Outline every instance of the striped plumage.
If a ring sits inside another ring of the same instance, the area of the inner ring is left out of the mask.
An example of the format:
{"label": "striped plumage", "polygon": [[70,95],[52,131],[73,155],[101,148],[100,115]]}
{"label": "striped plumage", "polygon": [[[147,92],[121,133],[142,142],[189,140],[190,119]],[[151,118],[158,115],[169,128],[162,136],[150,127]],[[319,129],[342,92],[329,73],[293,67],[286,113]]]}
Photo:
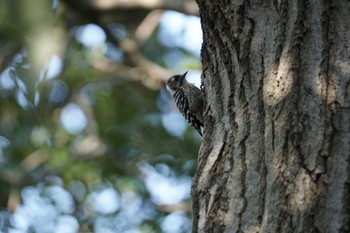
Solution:
{"label": "striped plumage", "polygon": [[186,71],[183,75],[176,75],[169,78],[167,82],[167,88],[174,98],[176,105],[180,111],[186,119],[199,133],[202,136],[201,126],[202,128],[204,126],[203,122],[203,100],[202,91],[194,85],[186,81],[185,77],[187,73]]}

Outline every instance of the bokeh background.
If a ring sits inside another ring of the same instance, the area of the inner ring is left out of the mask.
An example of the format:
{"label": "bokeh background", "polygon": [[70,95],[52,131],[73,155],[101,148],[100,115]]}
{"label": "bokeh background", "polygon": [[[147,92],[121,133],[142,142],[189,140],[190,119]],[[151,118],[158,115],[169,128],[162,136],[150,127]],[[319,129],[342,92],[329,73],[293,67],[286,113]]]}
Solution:
{"label": "bokeh background", "polygon": [[37,233],[114,232],[130,233],[159,232],[177,233],[190,231],[191,223],[190,187],[196,166],[197,154],[201,139],[197,132],[189,127],[176,108],[172,99],[165,88],[165,80],[172,75],[189,70],[188,80],[200,85],[200,51],[202,36],[197,6],[194,1],[102,0],[42,0],[24,1],[2,0],[0,4],[0,232],[20,233],[29,232]]}

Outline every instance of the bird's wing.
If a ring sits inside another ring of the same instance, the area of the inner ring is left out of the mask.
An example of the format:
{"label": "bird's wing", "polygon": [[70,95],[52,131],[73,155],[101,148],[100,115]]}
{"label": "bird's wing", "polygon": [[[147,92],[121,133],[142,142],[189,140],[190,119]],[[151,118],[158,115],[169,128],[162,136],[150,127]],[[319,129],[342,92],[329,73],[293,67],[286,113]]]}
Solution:
{"label": "bird's wing", "polygon": [[182,89],[178,89],[174,94],[174,96],[175,102],[179,110],[189,123],[191,125],[196,129],[201,136],[202,136],[201,125],[203,128],[203,123],[199,121],[199,119],[194,115],[196,114],[192,113],[189,107],[189,103],[187,98]]}

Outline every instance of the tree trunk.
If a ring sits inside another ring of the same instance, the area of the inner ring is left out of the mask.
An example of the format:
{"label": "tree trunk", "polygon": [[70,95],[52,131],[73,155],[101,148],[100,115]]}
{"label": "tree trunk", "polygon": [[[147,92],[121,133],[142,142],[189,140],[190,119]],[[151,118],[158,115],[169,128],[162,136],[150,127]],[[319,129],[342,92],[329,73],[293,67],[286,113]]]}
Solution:
{"label": "tree trunk", "polygon": [[197,173],[193,181],[192,193],[193,205],[193,232],[221,233],[226,232],[269,233],[308,232],[350,232],[350,182],[349,178],[350,128],[350,1],[342,0],[307,0],[303,1],[283,0],[276,1],[248,0],[198,0],[202,24],[204,41],[202,49],[203,75],[202,75],[207,103],[205,115],[205,133],[199,156]]}

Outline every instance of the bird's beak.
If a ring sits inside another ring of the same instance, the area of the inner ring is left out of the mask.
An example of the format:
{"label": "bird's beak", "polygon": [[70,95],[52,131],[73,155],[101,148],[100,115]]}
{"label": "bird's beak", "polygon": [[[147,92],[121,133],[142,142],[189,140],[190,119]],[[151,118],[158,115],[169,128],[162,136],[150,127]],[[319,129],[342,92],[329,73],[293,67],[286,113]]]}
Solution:
{"label": "bird's beak", "polygon": [[182,84],[185,79],[185,77],[188,72],[187,70],[181,77],[180,85],[181,84],[182,86]]}

